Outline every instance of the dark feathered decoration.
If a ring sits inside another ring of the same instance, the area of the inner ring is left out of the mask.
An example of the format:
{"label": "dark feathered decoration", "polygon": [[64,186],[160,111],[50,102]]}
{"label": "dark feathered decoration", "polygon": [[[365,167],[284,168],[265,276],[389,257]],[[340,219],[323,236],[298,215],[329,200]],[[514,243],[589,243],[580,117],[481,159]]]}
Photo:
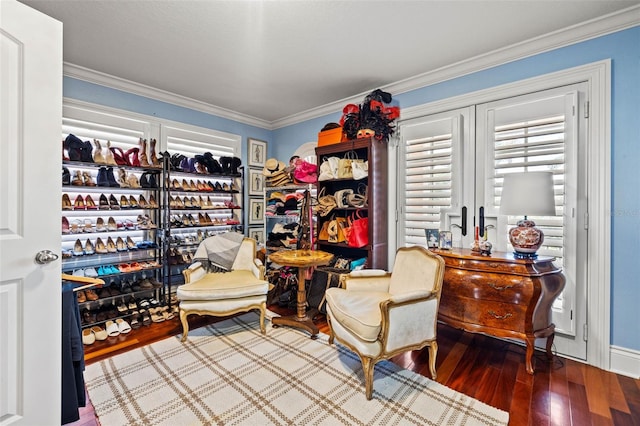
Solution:
{"label": "dark feathered decoration", "polygon": [[377,89],[367,95],[361,105],[349,104],[344,107],[343,111],[343,115],[340,122],[348,139],[356,139],[359,130],[366,129],[372,130],[375,134],[375,138],[379,140],[388,140],[395,130],[394,122],[399,116],[400,110],[398,106],[393,106],[387,105],[392,102],[392,96],[387,92]]}

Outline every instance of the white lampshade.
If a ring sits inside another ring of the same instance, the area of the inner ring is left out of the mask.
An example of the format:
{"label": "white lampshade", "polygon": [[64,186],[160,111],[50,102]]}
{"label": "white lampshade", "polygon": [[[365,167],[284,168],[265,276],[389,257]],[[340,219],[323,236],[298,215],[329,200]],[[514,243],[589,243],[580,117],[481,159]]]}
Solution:
{"label": "white lampshade", "polygon": [[556,215],[552,172],[524,172],[518,173],[505,174],[504,179],[500,207],[500,213],[505,215],[520,216],[552,216]]}

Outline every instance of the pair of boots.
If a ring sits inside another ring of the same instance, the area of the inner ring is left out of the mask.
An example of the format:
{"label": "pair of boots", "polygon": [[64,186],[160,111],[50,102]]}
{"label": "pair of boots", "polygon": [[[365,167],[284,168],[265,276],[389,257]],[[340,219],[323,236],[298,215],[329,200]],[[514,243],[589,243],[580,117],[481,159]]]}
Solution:
{"label": "pair of boots", "polygon": [[[138,156],[139,162],[141,167],[154,167],[161,168],[162,164],[159,160],[156,154],[156,147],[157,143],[156,139],[151,139],[147,145],[147,139],[139,138],[139,151]],[[147,156],[147,147],[149,151],[149,156]]]}
{"label": "pair of boots", "polygon": [[[63,158],[68,158],[72,161],[76,161],[93,163],[92,150],[93,150],[92,145],[90,141],[83,141],[79,138],[73,134],[69,134],[63,142]],[[64,154],[64,150],[66,150],[68,155],[66,157]]]}
{"label": "pair of boots", "polygon": [[102,187],[120,187],[116,180],[114,176],[112,167],[100,167],[97,177],[97,186]]}
{"label": "pair of boots", "polygon": [[240,158],[234,157],[220,157],[220,163],[222,167],[222,173],[226,175],[239,175],[239,170],[238,170],[242,163]]}

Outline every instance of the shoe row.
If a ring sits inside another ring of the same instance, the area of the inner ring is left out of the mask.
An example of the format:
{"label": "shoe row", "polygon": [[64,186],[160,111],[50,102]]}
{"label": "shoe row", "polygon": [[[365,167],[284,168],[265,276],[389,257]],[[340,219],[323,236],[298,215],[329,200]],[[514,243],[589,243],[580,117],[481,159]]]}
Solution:
{"label": "shoe row", "polygon": [[208,195],[205,200],[201,195],[198,198],[185,196],[184,198],[169,196],[169,204],[170,208],[175,210],[186,209],[237,209],[242,208],[229,200],[226,200],[222,203],[213,203]]}
{"label": "shoe row", "polygon": [[190,173],[227,175],[236,176],[240,176],[239,168],[242,164],[241,158],[233,157],[223,156],[218,159],[214,158],[210,152],[206,152],[202,155],[196,155],[190,158],[182,154],[176,153],[171,156],[169,164],[172,170],[180,171]]}
{"label": "shoe row", "polygon": [[212,218],[206,213],[198,213],[198,218],[196,219],[194,215],[190,214],[176,215],[172,215],[170,218],[171,227],[174,228],[201,226],[217,226],[236,225],[240,222],[233,216],[229,218],[220,219],[218,218]]}
{"label": "shoe row", "polygon": [[188,265],[193,263],[193,253],[187,251],[180,248],[171,248],[168,253],[169,265],[181,265],[185,264]]}
{"label": "shoe row", "polygon": [[134,242],[132,238],[128,236],[124,239],[118,236],[115,241],[110,237],[107,238],[106,243],[99,237],[96,239],[95,244],[89,239],[83,244],[80,238],[76,240],[73,247],[70,251],[73,256],[78,256],[98,254],[105,254],[130,251],[132,250],[157,248],[157,244],[155,242],[149,241]]}
{"label": "shoe row", "polygon": [[133,209],[158,209],[158,204],[152,194],[147,201],[143,194],[137,198],[132,195],[122,195],[119,201],[113,193],[108,197],[104,194],[99,195],[98,205],[89,194],[85,196],[78,194],[72,203],[68,193],[63,193],[61,201],[61,206],[62,210],[110,210]]}
{"label": "shoe row", "polygon": [[117,220],[110,216],[106,221],[101,217],[97,218],[94,224],[92,219],[87,218],[82,220],[78,219],[70,221],[67,217],[62,216],[62,233],[67,234],[122,231],[141,230],[156,229],[156,226],[147,215],[139,215],[136,222],[130,219],[121,220]]}
{"label": "shoe row", "polygon": [[205,232],[198,228],[197,233],[191,234],[174,234],[170,236],[170,241],[172,244],[185,245],[196,245],[203,241],[206,236],[207,236]]}
{"label": "shoe row", "polygon": [[[96,268],[92,267],[82,268],[73,270],[73,275],[78,276],[82,276],[94,278],[102,276],[118,274],[124,274],[157,268],[161,265],[155,261],[139,261],[137,262],[125,263],[113,265],[102,265]],[[162,285],[154,278],[152,279],[144,279],[137,283],[137,290],[132,288],[130,284],[121,286],[122,292],[129,293],[136,291],[160,287]],[[114,287],[106,291],[107,297],[115,296],[121,293],[111,294],[118,290]],[[79,302],[83,298],[79,296]],[[98,300],[89,298],[86,300]]]}
{"label": "shoe row", "polygon": [[176,191],[188,191],[211,192],[238,193],[239,192],[234,183],[221,183],[216,180],[214,184],[210,181],[188,181],[183,178],[181,184],[177,179],[173,179],[171,183],[170,189]]}
{"label": "shoe row", "polygon": [[134,173],[129,173],[121,167],[118,172],[118,179],[116,180],[112,167],[100,167],[95,181],[90,171],[74,170],[72,179],[71,173],[67,167],[63,167],[62,172],[62,186],[70,186],[107,187],[122,188],[139,188],[152,189],[159,188],[155,172],[143,172],[139,179]]}
{"label": "shoe row", "polygon": [[91,142],[82,140],[73,134],[69,134],[62,142],[63,152],[63,160],[78,161],[92,163],[114,165],[122,165],[138,167],[153,167],[160,168],[163,166],[156,153],[156,148],[157,142],[154,138],[147,142],[147,139],[140,138],[138,146],[130,148],[126,151],[119,147],[112,146],[110,141],[106,141],[104,154],[101,142],[95,139]]}

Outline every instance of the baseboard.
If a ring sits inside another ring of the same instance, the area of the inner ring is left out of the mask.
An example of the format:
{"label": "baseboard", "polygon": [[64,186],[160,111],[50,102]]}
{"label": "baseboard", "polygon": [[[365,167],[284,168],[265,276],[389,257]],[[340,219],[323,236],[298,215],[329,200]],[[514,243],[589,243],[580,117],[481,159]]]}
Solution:
{"label": "baseboard", "polygon": [[610,371],[619,374],[637,379],[640,379],[640,351],[631,350],[631,349],[614,346],[610,346]]}

